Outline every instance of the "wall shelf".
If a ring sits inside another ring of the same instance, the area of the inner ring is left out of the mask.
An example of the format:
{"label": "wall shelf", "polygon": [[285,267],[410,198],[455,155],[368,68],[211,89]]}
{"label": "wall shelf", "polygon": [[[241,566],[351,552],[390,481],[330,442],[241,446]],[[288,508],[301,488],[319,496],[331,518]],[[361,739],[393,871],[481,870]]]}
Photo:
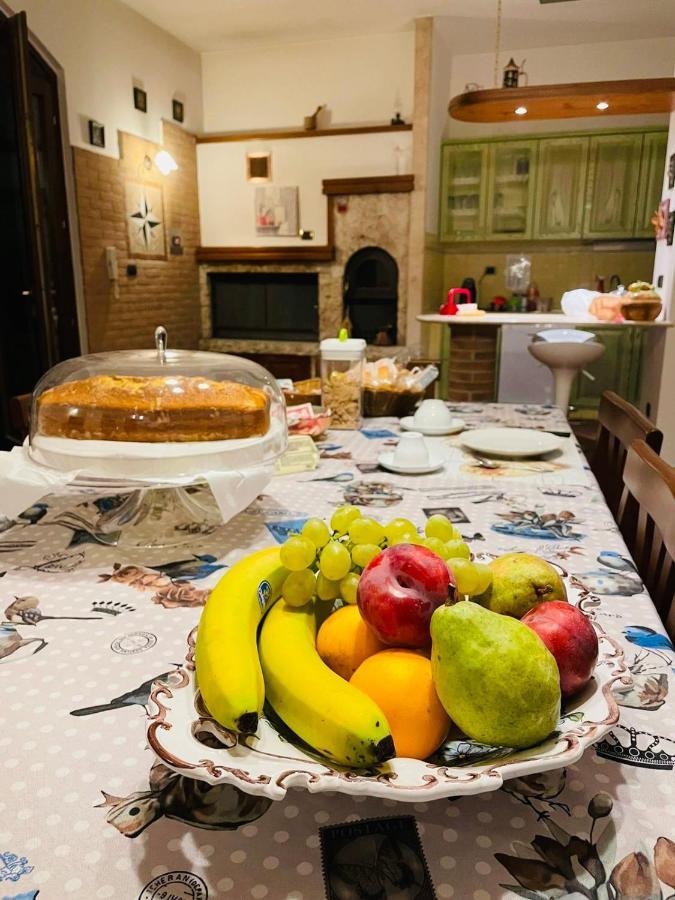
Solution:
{"label": "wall shelf", "polygon": [[197,135],[196,144],[209,143],[240,142],[245,141],[292,139],[330,137],[345,135],[404,132],[412,130],[412,124],[397,125],[346,126],[311,130],[285,129],[277,129],[253,131],[226,132]]}
{"label": "wall shelf", "polygon": [[[585,117],[609,115],[628,115],[671,112],[675,107],[675,77],[542,85],[469,91],[451,98],[448,109],[450,116],[461,121],[483,123]],[[603,110],[597,110],[597,104],[602,102],[609,105]],[[520,116],[514,111],[518,108],[525,108],[526,112]]]}

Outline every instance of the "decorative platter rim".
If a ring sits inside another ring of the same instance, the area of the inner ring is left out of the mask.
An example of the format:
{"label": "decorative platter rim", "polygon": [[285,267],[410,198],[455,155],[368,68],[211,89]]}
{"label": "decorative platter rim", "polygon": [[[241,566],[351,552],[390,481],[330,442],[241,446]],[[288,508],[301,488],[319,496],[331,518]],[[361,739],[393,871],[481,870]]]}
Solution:
{"label": "decorative platter rim", "polygon": [[[631,683],[622,648],[590,614],[599,638],[600,650],[593,691],[561,717],[560,730],[537,747],[522,751],[510,751],[506,748],[488,748],[482,757],[481,746],[467,739],[445,743],[455,756],[437,762],[395,759],[379,770],[365,771],[343,770],[304,752],[281,735],[264,716],[260,723],[260,737],[247,738],[242,742],[212,719],[203,705],[195,681],[194,652],[197,626],[189,632],[186,660],[163,681],[154,681],[147,707],[147,740],[159,759],[175,772],[213,784],[233,784],[248,793],[280,801],[290,787],[302,787],[310,792],[333,791],[413,802],[479,793],[500,788],[504,781],[574,764],[586,749],[603,737],[619,720],[619,708],[612,687],[618,682]],[[591,600],[591,609],[597,598],[582,591],[582,600]],[[466,766],[461,763],[470,754],[476,761]]]}

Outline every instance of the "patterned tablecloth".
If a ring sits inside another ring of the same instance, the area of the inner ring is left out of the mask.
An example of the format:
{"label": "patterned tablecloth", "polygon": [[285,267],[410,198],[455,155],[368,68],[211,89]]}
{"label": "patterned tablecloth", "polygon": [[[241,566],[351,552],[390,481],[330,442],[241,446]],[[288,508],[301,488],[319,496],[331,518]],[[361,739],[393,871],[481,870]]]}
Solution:
{"label": "patterned tablecloth", "polygon": [[[668,689],[675,656],[597,487],[572,442],[558,460],[488,469],[457,449],[457,438],[435,439],[450,444],[453,462],[446,471],[422,477],[402,477],[375,469],[378,452],[398,438],[395,420],[370,420],[360,433],[329,432],[318,471],[274,479],[264,494],[228,525],[196,537],[196,543],[173,552],[125,553],[92,540],[89,527],[121,498],[45,498],[4,527],[0,542],[0,898],[155,900],[244,898],[296,900],[410,898],[658,898],[675,897],[675,708]],[[421,526],[427,514],[442,510],[458,525],[480,559],[512,550],[536,552],[562,565],[585,593],[585,606],[623,647],[633,683],[621,685],[621,722],[574,767],[506,783],[500,791],[455,800],[410,804],[294,790],[278,804],[240,794],[230,786],[211,787],[174,774],[154,759],[145,739],[145,707],[153,679],[166,677],[185,656],[187,634],[196,623],[205,598],[226,567],[250,550],[282,539],[310,515],[325,515],[345,500],[358,503],[383,520],[404,514]],[[567,425],[556,410],[491,405],[455,408],[472,425],[494,422],[561,429]],[[63,512],[75,507],[83,527]]]}

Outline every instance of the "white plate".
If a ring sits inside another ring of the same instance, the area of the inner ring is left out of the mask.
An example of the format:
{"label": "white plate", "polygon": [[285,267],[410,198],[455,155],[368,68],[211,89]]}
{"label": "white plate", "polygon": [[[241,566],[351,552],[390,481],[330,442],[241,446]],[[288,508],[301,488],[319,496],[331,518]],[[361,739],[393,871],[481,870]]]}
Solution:
{"label": "white plate", "polygon": [[477,429],[464,433],[461,438],[461,445],[475,452],[490,456],[518,458],[530,458],[540,456],[559,449],[563,446],[563,439],[549,433],[531,429],[490,427],[492,428]]}
{"label": "white plate", "polygon": [[387,469],[395,473],[402,474],[424,474],[436,471],[443,466],[447,459],[447,454],[440,448],[429,447],[429,459],[428,463],[422,466],[399,466],[394,463],[394,451],[383,452],[378,458],[378,464]]}
{"label": "white plate", "polygon": [[426,436],[438,436],[454,434],[463,430],[467,426],[463,419],[453,418],[447,426],[423,427],[415,424],[414,420],[414,416],[405,416],[400,421],[400,425],[403,430],[418,432]]}
{"label": "white plate", "polygon": [[[163,763],[178,773],[214,784],[233,784],[246,793],[282,800],[290,787],[299,787],[313,793],[328,791],[414,802],[487,792],[500,788],[505,780],[569,766],[577,761],[588,747],[605,735],[619,719],[619,709],[612,692],[612,684],[627,675],[621,647],[594,622],[600,641],[600,653],[594,679],[580,698],[565,707],[556,732],[540,745],[521,752],[504,748],[487,748],[457,734],[443,746],[444,760],[435,762],[396,758],[374,770],[352,770],[339,767],[308,754],[281,736],[266,718],[261,719],[257,737],[248,737],[237,743],[237,737],[217,724],[205,711],[196,687],[193,657],[196,628],[189,634],[187,661],[167,678],[168,684],[154,682],[148,703],[147,742]],[[574,602],[579,594],[568,584],[569,598]]]}

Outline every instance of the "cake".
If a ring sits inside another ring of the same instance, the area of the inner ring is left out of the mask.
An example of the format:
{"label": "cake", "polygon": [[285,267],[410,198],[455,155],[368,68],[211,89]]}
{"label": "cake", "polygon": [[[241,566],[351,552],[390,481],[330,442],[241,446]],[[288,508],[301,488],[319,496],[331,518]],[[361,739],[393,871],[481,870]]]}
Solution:
{"label": "cake", "polygon": [[62,383],[45,391],[37,400],[37,433],[41,435],[82,440],[128,441],[135,442],[172,442],[209,441],[265,435],[269,427],[269,398],[263,390],[231,381],[215,381],[200,377],[175,375],[146,377],[97,375],[89,378]]}

